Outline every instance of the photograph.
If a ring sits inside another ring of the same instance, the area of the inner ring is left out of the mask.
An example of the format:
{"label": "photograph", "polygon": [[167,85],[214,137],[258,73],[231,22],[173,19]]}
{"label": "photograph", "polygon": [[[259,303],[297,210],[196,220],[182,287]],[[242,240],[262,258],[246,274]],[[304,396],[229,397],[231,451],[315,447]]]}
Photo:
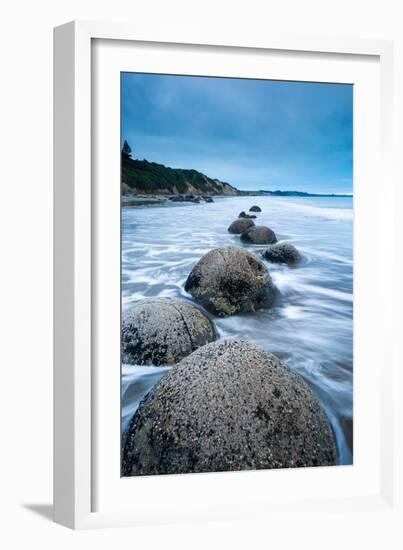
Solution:
{"label": "photograph", "polygon": [[121,192],[121,477],[353,465],[353,84],[255,79],[230,77],[121,72],[121,143]]}
{"label": "photograph", "polygon": [[271,2],[118,1],[3,2],[2,163],[3,285],[2,373],[2,523],[0,548],[29,550],[36,540],[41,550],[136,549],[153,550],[256,550],[269,545],[284,550],[403,550],[403,374],[400,341],[403,305],[403,43],[401,2],[342,1],[332,6],[318,0]]}

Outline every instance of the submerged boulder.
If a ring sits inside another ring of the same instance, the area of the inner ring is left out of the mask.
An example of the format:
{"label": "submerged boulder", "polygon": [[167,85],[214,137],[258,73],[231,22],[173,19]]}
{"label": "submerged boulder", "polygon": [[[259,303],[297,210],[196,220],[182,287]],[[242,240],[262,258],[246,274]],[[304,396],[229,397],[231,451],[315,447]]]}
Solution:
{"label": "submerged boulder", "polygon": [[232,315],[241,312],[249,312],[272,305],[276,294],[276,290],[268,270],[262,261],[251,252],[243,248],[232,246],[228,246],[211,250],[201,258],[192,270],[185,283],[185,290],[191,294],[198,302],[215,315],[222,316]]}
{"label": "submerged boulder", "polygon": [[246,231],[241,234],[241,240],[247,243],[256,244],[269,244],[277,242],[277,238],[273,230],[265,226],[258,225],[247,229]]}
{"label": "submerged boulder", "polygon": [[140,301],[123,313],[121,338],[122,346],[122,361],[126,363],[145,365],[170,365],[176,363],[199,347],[216,339],[217,335],[214,325],[210,319],[201,311],[187,302],[169,298],[153,298]]}
{"label": "submerged boulder", "polygon": [[249,210],[249,211],[256,212],[262,212],[262,211],[260,207],[256,205],[252,206]]}
{"label": "submerged boulder", "polygon": [[202,347],[180,362],[161,380],[141,403],[130,424],[123,452],[123,476],[286,468],[335,465],[338,459],[333,432],[317,398],[302,377],[290,370],[274,355],[250,343],[239,340],[222,340]]}
{"label": "submerged boulder", "polygon": [[265,259],[271,262],[276,263],[285,263],[289,265],[293,265],[297,263],[301,260],[301,256],[299,252],[295,246],[287,242],[282,243],[277,243],[271,246],[264,251],[262,255]]}
{"label": "submerged boulder", "polygon": [[256,219],[256,215],[251,214],[253,215],[248,214],[243,211],[239,214],[238,218],[255,219]]}
{"label": "submerged boulder", "polygon": [[244,232],[249,228],[253,226],[254,226],[254,222],[250,219],[244,218],[238,218],[238,219],[232,222],[228,228],[228,232],[235,234],[240,234]]}

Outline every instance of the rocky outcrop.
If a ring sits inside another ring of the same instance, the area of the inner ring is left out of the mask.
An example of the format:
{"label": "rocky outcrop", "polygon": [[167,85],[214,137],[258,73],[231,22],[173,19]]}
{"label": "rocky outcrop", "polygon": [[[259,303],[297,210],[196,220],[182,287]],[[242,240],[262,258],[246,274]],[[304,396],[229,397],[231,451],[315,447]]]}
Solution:
{"label": "rocky outcrop", "polygon": [[145,365],[172,365],[191,353],[199,347],[216,339],[217,335],[214,325],[208,317],[196,307],[184,301],[168,298],[154,298],[140,301],[127,310],[123,312],[121,340],[122,346],[122,362],[127,363]]}
{"label": "rocky outcrop", "polygon": [[273,303],[277,293],[268,270],[260,259],[246,249],[234,246],[228,246],[211,250],[200,259],[189,275],[185,284],[185,290],[191,294],[201,305],[214,314],[220,316],[232,315],[237,313],[254,311],[260,308],[270,307]]}
{"label": "rocky outcrop", "polygon": [[313,392],[302,377],[291,371],[274,355],[250,343],[238,340],[225,340],[203,346],[176,365],[155,387],[141,403],[130,424],[123,453],[123,476],[270,469],[336,465],[337,453],[333,434],[326,416]]}
{"label": "rocky outcrop", "polygon": [[256,205],[252,206],[249,210],[249,211],[256,212],[262,212],[262,211],[260,207]]}

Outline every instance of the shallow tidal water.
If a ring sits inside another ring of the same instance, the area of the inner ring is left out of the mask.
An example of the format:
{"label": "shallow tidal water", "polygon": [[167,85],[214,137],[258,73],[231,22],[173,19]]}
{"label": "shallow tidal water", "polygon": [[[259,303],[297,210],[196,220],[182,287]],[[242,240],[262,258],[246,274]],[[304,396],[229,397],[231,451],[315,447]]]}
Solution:
{"label": "shallow tidal water", "polygon": [[[339,464],[352,464],[353,356],[353,277],[352,232],[353,220],[352,199],[343,197],[318,198],[272,197],[229,197],[215,199],[213,204],[171,203],[160,205],[126,207],[122,209],[122,309],[141,299],[156,296],[172,297],[193,301],[183,288],[188,274],[203,254],[216,247],[228,245],[246,246],[258,255],[267,247],[260,245],[244,245],[238,236],[229,234],[226,229],[242,210],[247,212],[254,203],[263,208],[254,223],[269,226],[274,230],[279,241],[286,240],[292,242],[303,255],[302,263],[293,268],[264,261],[281,295],[275,308],[224,318],[213,318],[221,338],[241,338],[251,341],[277,355],[291,368],[303,376],[314,390],[329,418],[335,434],[339,453]],[[168,371],[170,367],[157,367],[122,365],[122,430],[125,431],[141,400]]]}

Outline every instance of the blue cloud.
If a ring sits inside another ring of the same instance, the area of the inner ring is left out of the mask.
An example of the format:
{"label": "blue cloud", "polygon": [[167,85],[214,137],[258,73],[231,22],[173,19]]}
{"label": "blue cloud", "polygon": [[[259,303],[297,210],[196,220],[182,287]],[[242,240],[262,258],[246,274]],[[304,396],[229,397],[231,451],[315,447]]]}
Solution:
{"label": "blue cloud", "polygon": [[173,167],[194,168],[212,177],[227,181],[241,189],[287,189],[315,192],[352,192],[353,89],[351,85],[239,79],[122,73],[122,139],[127,139],[133,150],[135,158],[143,158]]}

